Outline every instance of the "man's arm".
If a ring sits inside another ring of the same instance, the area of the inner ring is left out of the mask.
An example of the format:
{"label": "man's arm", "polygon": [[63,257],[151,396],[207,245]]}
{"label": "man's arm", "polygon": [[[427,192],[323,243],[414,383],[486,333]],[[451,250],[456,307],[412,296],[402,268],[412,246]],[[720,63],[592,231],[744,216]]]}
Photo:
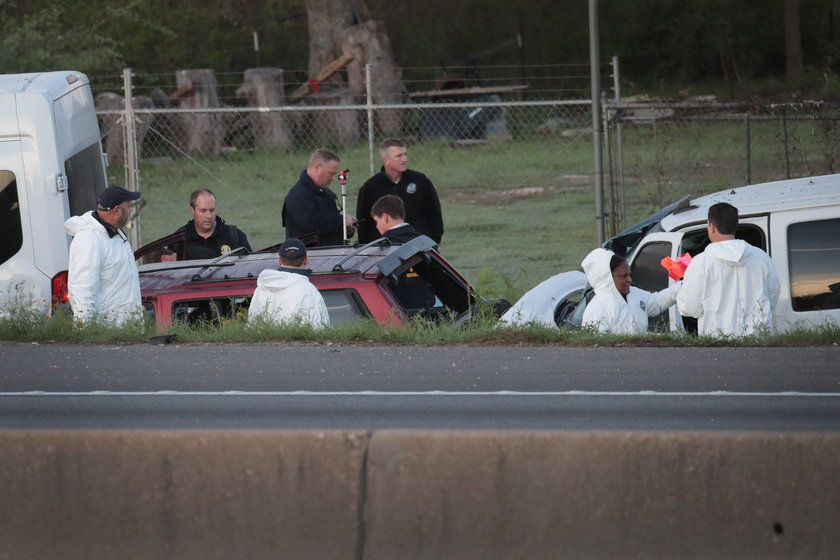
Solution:
{"label": "man's arm", "polygon": [[376,230],[374,221],[370,216],[370,212],[374,201],[369,200],[369,192],[372,188],[368,186],[369,180],[363,184],[358,193],[356,211],[355,217],[359,220],[357,230],[359,243],[363,244],[377,239],[379,236]]}
{"label": "man's arm", "polygon": [[440,243],[444,232],[444,228],[440,201],[438,195],[434,186],[430,179],[426,176],[427,186],[427,192],[424,200],[425,204],[425,211],[432,237],[436,242]]}
{"label": "man's arm", "polygon": [[78,232],[71,243],[69,255],[68,278],[68,289],[71,306],[75,317],[78,322],[89,321],[103,311],[97,308],[97,296],[99,292],[102,261],[101,247],[92,231],[83,230]]}
{"label": "man's arm", "polygon": [[774,262],[768,256],[767,260],[768,272],[768,294],[771,305],[774,310],[777,305],[780,295],[780,279]]}
{"label": "man's arm", "polygon": [[241,229],[237,228],[237,242],[239,247],[244,247],[248,252],[252,252],[252,249],[247,238],[247,236]]}
{"label": "man's arm", "polygon": [[653,317],[668,310],[676,302],[676,298],[682,286],[682,281],[673,284],[667,288],[658,292],[649,293],[643,290],[643,298],[645,302],[646,310],[649,317]]}
{"label": "man's arm", "polygon": [[692,317],[698,318],[702,315],[703,309],[703,295],[705,279],[704,276],[704,256],[702,253],[694,258],[687,268],[680,288],[676,298],[678,309],[682,315]]}

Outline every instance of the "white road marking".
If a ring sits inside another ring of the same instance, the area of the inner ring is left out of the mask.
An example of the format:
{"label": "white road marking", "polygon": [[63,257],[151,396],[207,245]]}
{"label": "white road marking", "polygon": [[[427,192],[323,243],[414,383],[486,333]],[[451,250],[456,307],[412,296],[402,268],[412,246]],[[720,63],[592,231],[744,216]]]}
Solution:
{"label": "white road marking", "polygon": [[332,397],[336,396],[365,397],[547,397],[579,396],[586,397],[772,397],[805,397],[838,398],[840,393],[832,392],[807,392],[793,391],[771,392],[727,391],[694,392],[688,391],[655,391],[651,390],[633,391],[589,391],[581,390],[559,391],[441,391],[437,390],[427,391],[242,391],[235,390],[225,391],[176,391],[172,390],[150,391],[107,391],[102,390],[88,392],[40,391],[0,392],[0,397],[147,397],[151,396],[170,397],[194,396],[201,397],[235,396],[256,397]]}

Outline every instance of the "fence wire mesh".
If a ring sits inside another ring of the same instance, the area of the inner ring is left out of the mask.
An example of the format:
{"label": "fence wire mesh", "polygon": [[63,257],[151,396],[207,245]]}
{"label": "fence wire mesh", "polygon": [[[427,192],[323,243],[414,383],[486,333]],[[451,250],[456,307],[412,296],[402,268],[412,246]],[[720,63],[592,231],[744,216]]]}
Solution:
{"label": "fence wire mesh", "polygon": [[[408,143],[409,166],[428,175],[437,188],[443,207],[445,231],[440,250],[471,280],[512,298],[554,273],[579,267],[580,259],[596,244],[595,183],[590,100],[586,99],[538,99],[512,80],[465,96],[402,95],[398,102],[376,102],[326,83],[293,103],[291,97],[307,84],[275,70],[258,77],[197,71],[173,76],[134,76],[132,117],[125,112],[122,86],[116,81],[95,82],[104,146],[110,158],[109,181],[123,184],[134,172],[147,205],[140,216],[142,244],[171,233],[189,219],[188,200],[193,189],[204,187],[216,191],[219,216],[245,230],[254,249],[273,245],[285,238],[280,219],[283,199],[304,168],[311,152],[320,146],[334,149],[351,172],[345,201],[349,213],[355,214],[357,189],[379,166],[378,144],[387,137],[398,136]],[[702,103],[604,103],[604,222],[608,236],[687,194],[696,196],[749,183],[835,172],[840,144],[837,106],[821,103],[777,105]],[[126,121],[132,119],[138,154],[136,171],[126,168]]]}
{"label": "fence wire mesh", "polygon": [[840,135],[838,106],[822,103],[778,104],[705,103],[681,103],[607,104],[605,111],[606,128],[609,212],[608,220],[612,230],[628,225],[622,220],[621,193],[626,193],[626,214],[636,217],[639,211],[662,206],[685,194],[697,195],[739,186],[789,178],[836,173]]}

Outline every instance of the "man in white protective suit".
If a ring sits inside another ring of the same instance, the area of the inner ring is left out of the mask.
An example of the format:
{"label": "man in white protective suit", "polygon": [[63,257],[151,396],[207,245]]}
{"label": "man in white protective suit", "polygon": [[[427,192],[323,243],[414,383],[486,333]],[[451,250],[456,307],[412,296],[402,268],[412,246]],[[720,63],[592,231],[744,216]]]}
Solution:
{"label": "man in white protective suit", "polygon": [[[608,250],[599,248],[590,252],[582,262],[582,267],[589,283],[595,291],[595,295],[585,308],[581,326],[593,328],[602,333],[623,334],[645,334],[648,329],[648,318],[660,314],[673,305],[681,284],[677,282],[665,290],[653,293],[632,286],[631,268],[625,259]],[[663,268],[663,275],[667,273]]]}
{"label": "man in white protective suit", "polygon": [[711,244],[700,254],[696,256],[686,270],[682,288],[677,298],[678,309],[683,315],[698,318],[698,332],[699,336],[722,337],[739,337],[775,331],[775,310],[780,294],[780,281],[774,264],[768,254],[743,240],[734,238],[739,219],[737,208],[727,203],[717,203],[709,208],[707,228]]}
{"label": "man in white protective suit", "polygon": [[290,238],[281,244],[279,251],[280,268],[263,270],[257,280],[257,286],[250,303],[247,321],[252,325],[259,321],[277,325],[309,325],[316,330],[330,326],[328,310],[324,300],[319,291],[310,281],[308,277],[310,271],[305,268],[308,261],[305,244],[296,238]]}
{"label": "man in white protective suit", "polygon": [[68,289],[70,302],[76,324],[82,327],[96,321],[120,327],[130,321],[142,318],[141,296],[137,266],[127,235],[122,229],[130,219],[136,202],[141,196],[139,192],[127,190],[118,186],[110,186],[103,191],[98,199],[96,209],[79,216],[74,216],[65,221],[64,229],[73,239],[70,246],[68,272]]}

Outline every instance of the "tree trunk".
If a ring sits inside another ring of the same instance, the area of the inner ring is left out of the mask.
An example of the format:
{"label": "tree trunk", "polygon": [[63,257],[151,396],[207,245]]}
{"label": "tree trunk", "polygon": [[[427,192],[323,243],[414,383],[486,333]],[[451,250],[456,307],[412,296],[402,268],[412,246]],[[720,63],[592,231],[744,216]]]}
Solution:
{"label": "tree trunk", "polygon": [[795,79],[802,75],[804,68],[800,24],[800,0],[784,0],[785,14],[785,36],[786,58],[786,75],[788,80]]}
{"label": "tree trunk", "polygon": [[[278,68],[254,68],[245,71],[243,84],[236,92],[237,97],[246,99],[248,107],[277,107],[286,105],[284,87],[283,70]],[[249,113],[249,123],[256,145],[260,147],[286,150],[292,147],[291,129],[289,115],[277,111],[267,113]]]}
{"label": "tree trunk", "polygon": [[[366,94],[366,75],[365,68],[367,63],[371,63],[371,102],[379,104],[395,104],[403,102],[405,91],[400,70],[395,64],[391,45],[384,24],[377,21],[369,21],[348,28],[344,34],[342,42],[342,49],[354,57],[347,67],[348,81],[351,93],[359,103],[364,103]],[[401,135],[402,119],[401,110],[380,110],[376,112],[376,129],[385,136],[397,136]]]}
{"label": "tree trunk", "polygon": [[[105,150],[110,163],[124,165],[126,159],[123,115],[102,115],[100,119],[100,128],[105,137]],[[123,96],[112,92],[107,92],[96,95],[95,104],[97,111],[114,110],[123,111],[125,106]],[[137,115],[136,132],[136,143],[138,151],[138,159],[142,154],[142,147],[143,141],[149,129],[152,115]],[[137,109],[147,109],[153,107],[152,99],[147,96],[134,96],[132,105]]]}
{"label": "tree trunk", "polygon": [[[222,120],[218,114],[203,112],[183,114],[184,137],[178,139],[180,148],[189,154],[219,155],[223,137]],[[217,90],[217,83],[213,69],[196,69],[194,70],[176,70],[176,81],[178,89],[178,100],[182,108],[211,108],[220,106]]]}
{"label": "tree trunk", "polygon": [[[305,0],[307,14],[309,38],[309,76],[313,76],[341,55],[341,38],[346,29],[355,23],[354,18],[353,6],[349,0]],[[342,84],[346,82],[339,74],[335,74],[324,81],[328,83]]]}
{"label": "tree trunk", "polygon": [[[310,121],[305,127],[310,130],[315,140],[321,145],[346,144],[358,141],[361,137],[361,131],[357,112],[350,110],[330,110],[313,112],[307,116]],[[316,106],[336,106],[353,104],[353,96],[348,87],[331,85],[316,94],[310,95],[303,100],[302,104]]]}

